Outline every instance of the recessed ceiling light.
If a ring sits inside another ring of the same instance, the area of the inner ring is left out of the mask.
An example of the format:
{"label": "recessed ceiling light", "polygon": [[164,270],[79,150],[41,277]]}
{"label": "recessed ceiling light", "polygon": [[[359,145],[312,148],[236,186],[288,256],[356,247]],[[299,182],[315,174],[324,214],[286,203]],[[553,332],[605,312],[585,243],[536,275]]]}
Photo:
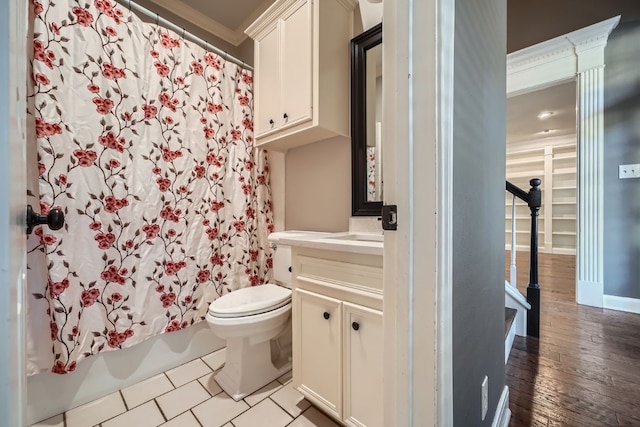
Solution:
{"label": "recessed ceiling light", "polygon": [[545,120],[549,118],[555,114],[555,112],[551,111],[544,111],[537,115],[537,117],[541,120]]}
{"label": "recessed ceiling light", "polygon": [[540,134],[548,134],[553,133],[557,131],[556,129],[545,129],[540,132],[537,133]]}

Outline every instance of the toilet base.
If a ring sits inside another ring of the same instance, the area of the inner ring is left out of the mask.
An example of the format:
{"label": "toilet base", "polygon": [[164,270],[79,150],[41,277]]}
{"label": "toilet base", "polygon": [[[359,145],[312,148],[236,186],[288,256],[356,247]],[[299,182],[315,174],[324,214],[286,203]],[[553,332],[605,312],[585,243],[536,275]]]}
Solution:
{"label": "toilet base", "polygon": [[287,331],[290,335],[290,324],[282,337],[284,341],[283,346],[280,345],[280,340],[274,339],[252,344],[248,338],[235,338],[227,340],[226,361],[222,369],[214,374],[214,379],[227,394],[236,401],[240,400],[291,370],[291,345],[290,337],[285,336]]}

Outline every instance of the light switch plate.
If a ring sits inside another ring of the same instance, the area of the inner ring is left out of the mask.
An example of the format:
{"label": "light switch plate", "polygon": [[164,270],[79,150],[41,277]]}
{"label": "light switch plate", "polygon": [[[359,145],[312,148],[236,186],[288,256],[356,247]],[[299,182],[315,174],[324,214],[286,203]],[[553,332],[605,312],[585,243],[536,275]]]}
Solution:
{"label": "light switch plate", "polygon": [[636,178],[640,178],[640,164],[629,164],[625,165],[619,165],[619,179]]}

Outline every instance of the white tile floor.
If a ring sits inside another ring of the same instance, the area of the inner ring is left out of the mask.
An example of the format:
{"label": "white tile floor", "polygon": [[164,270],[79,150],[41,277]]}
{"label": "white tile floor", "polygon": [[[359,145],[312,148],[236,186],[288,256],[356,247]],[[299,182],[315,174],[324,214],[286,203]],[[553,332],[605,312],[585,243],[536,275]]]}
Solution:
{"label": "white tile floor", "polygon": [[222,366],[224,359],[224,349],[185,364],[89,403],[35,424],[30,427],[149,427],[153,426],[180,427],[334,427],[339,425],[307,402],[292,386],[290,373],[286,374],[240,401],[236,402],[220,389],[213,377],[213,373]]}

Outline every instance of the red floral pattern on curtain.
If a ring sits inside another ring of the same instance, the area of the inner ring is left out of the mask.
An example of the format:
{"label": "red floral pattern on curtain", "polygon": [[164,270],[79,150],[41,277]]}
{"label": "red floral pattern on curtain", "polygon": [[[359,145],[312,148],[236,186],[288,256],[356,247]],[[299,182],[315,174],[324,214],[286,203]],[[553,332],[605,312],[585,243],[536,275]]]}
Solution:
{"label": "red floral pattern on curtain", "polygon": [[[261,284],[270,278],[271,256],[266,236],[273,229],[266,152],[253,149],[252,74],[156,25],[144,23],[128,10],[108,0],[82,1],[34,2],[34,26],[31,112],[34,119],[39,185],[29,195],[39,197],[42,214],[54,207],[63,208],[67,225],[57,233],[38,226],[30,243],[28,370],[30,374],[45,370],[61,373],[73,371],[78,361],[99,352],[127,347],[159,333],[177,331],[203,319],[209,303],[222,294],[241,288]],[[41,280],[38,265],[46,266],[47,275]]]}

